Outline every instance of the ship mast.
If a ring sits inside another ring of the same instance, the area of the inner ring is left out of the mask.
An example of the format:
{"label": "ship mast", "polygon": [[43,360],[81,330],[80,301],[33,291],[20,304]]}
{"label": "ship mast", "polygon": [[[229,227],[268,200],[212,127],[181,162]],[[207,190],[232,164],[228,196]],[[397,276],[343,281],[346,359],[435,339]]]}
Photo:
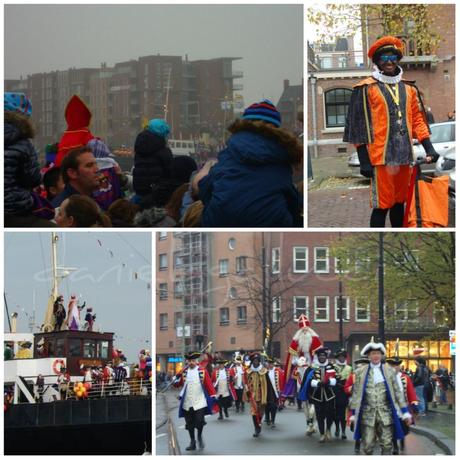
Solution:
{"label": "ship mast", "polygon": [[58,295],[58,283],[57,260],[57,242],[59,239],[55,232],[52,232],[51,239],[52,237],[52,273],[53,277],[52,292],[54,299],[56,299]]}

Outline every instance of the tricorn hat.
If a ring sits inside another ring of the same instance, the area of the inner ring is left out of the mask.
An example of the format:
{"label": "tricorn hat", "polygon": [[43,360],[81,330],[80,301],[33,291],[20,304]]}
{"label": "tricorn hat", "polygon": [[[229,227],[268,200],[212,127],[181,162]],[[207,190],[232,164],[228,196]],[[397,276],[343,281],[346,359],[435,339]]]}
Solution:
{"label": "tricorn hat", "polygon": [[374,337],[371,337],[371,341],[366,345],[364,347],[361,352],[361,356],[366,356],[372,351],[380,351],[384,356],[386,352],[385,347],[383,343],[379,342],[378,343],[374,342]]}
{"label": "tricorn hat", "polygon": [[396,356],[397,357],[390,357],[386,358],[386,363],[390,364],[391,365],[400,365],[402,363],[402,359]]}
{"label": "tricorn hat", "polygon": [[189,352],[184,354],[184,358],[187,360],[194,360],[198,359],[201,355],[201,353],[199,352]]}
{"label": "tricorn hat", "polygon": [[218,359],[214,361],[216,364],[227,364],[227,360],[223,359]]}

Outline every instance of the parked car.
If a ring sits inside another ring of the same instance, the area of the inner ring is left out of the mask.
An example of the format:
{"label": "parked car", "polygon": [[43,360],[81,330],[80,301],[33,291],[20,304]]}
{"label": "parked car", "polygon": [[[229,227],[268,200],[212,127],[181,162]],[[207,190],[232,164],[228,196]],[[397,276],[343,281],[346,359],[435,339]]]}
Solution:
{"label": "parked car", "polygon": [[[431,141],[436,151],[441,157],[441,158],[450,153],[454,153],[454,159],[455,157],[455,121],[449,121],[447,122],[437,123],[430,125],[431,135]],[[357,152],[355,152],[348,158],[348,165],[352,170],[354,175],[359,175],[359,168],[360,164]],[[414,159],[424,159],[426,156],[423,146],[416,140],[414,140]],[[420,165],[423,173],[432,174],[436,172],[436,165],[433,163]]]}
{"label": "parked car", "polygon": [[455,203],[455,182],[456,175],[455,160],[456,152],[452,152],[440,157],[437,162],[435,168],[435,176],[448,175],[449,177],[449,195],[454,205]]}

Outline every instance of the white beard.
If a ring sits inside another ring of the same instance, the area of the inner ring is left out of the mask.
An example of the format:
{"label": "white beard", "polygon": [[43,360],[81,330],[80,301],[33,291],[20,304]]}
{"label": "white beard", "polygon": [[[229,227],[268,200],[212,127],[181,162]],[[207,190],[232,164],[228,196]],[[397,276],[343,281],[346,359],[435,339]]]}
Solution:
{"label": "white beard", "polygon": [[307,327],[298,330],[295,334],[293,338],[298,344],[298,351],[297,349],[299,355],[303,354],[307,361],[307,364],[311,364],[311,357],[310,352],[312,341],[312,337],[318,336],[311,328]]}

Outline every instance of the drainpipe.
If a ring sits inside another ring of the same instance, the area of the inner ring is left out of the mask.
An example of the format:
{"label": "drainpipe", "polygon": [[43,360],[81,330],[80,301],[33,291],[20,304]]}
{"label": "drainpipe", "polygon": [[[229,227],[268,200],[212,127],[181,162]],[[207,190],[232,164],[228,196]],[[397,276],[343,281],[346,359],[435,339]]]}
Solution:
{"label": "drainpipe", "polygon": [[318,158],[317,135],[317,102],[316,97],[317,93],[316,88],[317,77],[313,74],[311,74],[310,77],[311,90],[312,110],[312,117],[313,139],[314,142],[313,147],[314,158],[316,159]]}

